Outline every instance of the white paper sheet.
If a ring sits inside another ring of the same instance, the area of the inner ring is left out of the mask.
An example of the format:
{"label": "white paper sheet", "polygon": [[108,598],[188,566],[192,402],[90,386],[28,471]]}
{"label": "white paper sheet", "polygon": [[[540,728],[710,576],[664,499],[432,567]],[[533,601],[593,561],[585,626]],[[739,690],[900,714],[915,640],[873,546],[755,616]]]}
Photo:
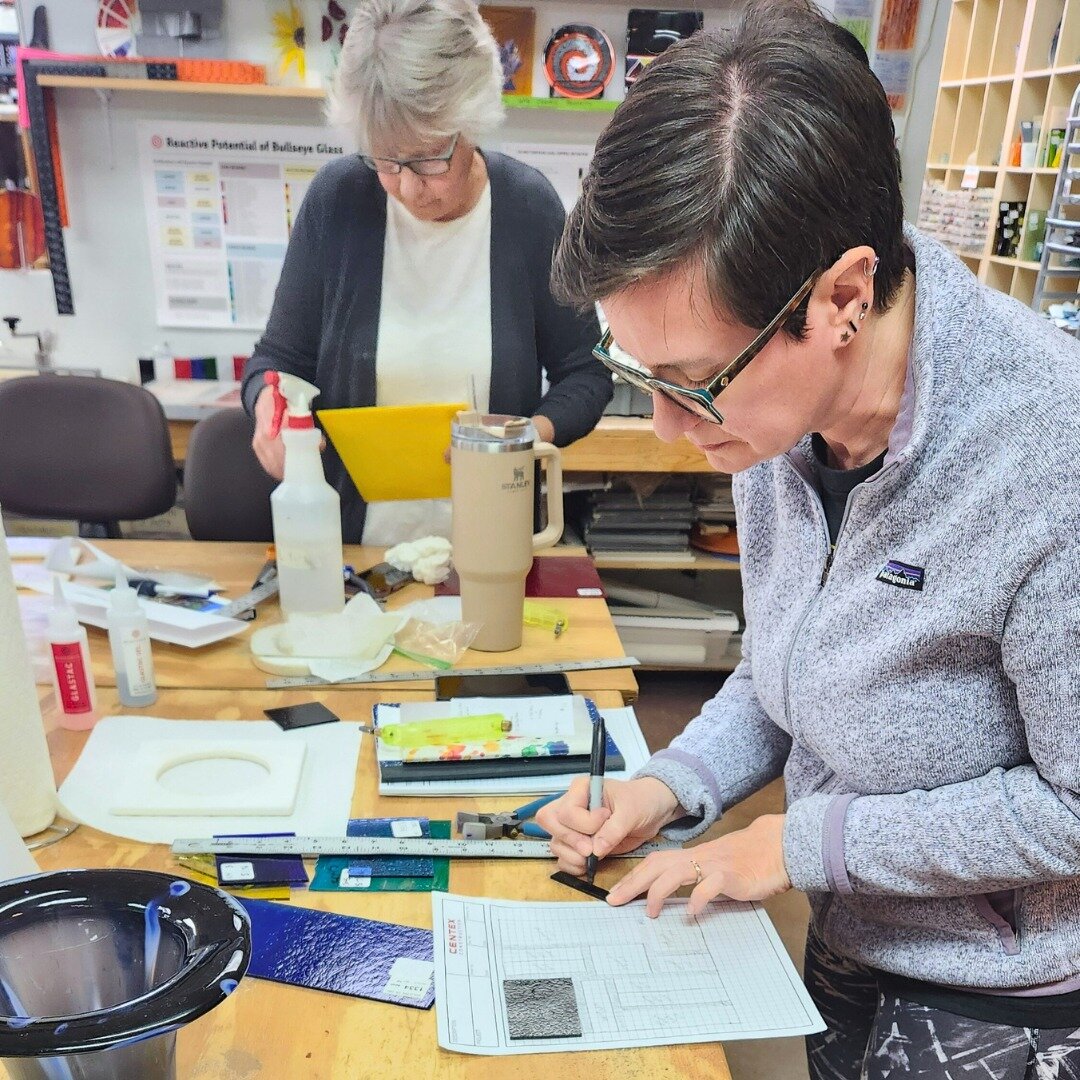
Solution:
{"label": "white paper sheet", "polygon": [[714,902],[698,917],[687,917],[684,900],[668,900],[657,920],[647,918],[644,900],[617,909],[598,902],[518,902],[432,893],[438,1042],[442,1048],[470,1054],[501,1055],[608,1049],[801,1035],[826,1029],[764,909],[754,903]]}
{"label": "white paper sheet", "polygon": [[12,560],[21,559],[42,559],[46,557],[56,542],[57,537],[39,536],[10,536],[5,539],[9,555]]}
{"label": "white paper sheet", "polygon": [[17,587],[52,592],[54,575],[38,563],[32,562],[19,562],[12,565],[13,578]]}
{"label": "white paper sheet", "polygon": [[[148,616],[151,639],[190,648],[198,648],[233,636],[250,628],[250,623],[206,612],[200,612],[139,597],[139,603]],[[63,594],[75,611],[77,617],[81,623],[101,628],[107,628],[108,591],[91,586],[76,585],[69,582],[62,585]],[[52,585],[27,581],[27,587],[43,593],[52,593]]]}
{"label": "white paper sheet", "polygon": [[[340,722],[285,732],[269,721],[168,720],[138,715],[105,717],[95,726],[77,763],[60,790],[59,800],[66,816],[113,835],[148,843],[170,843],[177,838],[193,838],[232,833],[289,832],[309,836],[344,836],[349,819],[362,732],[356,723]],[[293,814],[286,816],[260,817],[170,817],[136,818],[110,814],[116,775],[135,759],[139,746],[150,741],[196,736],[209,742],[266,739],[300,740],[306,743],[307,750]]]}
{"label": "white paper sheet", "polygon": [[110,586],[114,583],[117,569],[122,569],[129,580],[136,578],[157,582],[162,594],[207,598],[221,589],[212,578],[180,571],[132,568],[85,539],[74,537],[63,537],[55,542],[45,558],[45,569],[71,576],[75,579],[101,580]]}
{"label": "white paper sheet", "polygon": [[[422,781],[385,784],[380,782],[379,793],[384,796],[439,797],[450,796],[514,796],[547,794],[565,789],[578,774],[559,774],[532,778],[496,778],[448,781]],[[650,754],[632,707],[601,709],[608,733],[622,753],[626,764],[624,771],[608,771],[606,775],[614,779],[627,779],[648,761]]]}
{"label": "white paper sheet", "polygon": [[501,148],[503,152],[539,170],[553,185],[568,214],[580,196],[583,178],[588,169],[594,150],[593,145],[576,143],[504,143]]}

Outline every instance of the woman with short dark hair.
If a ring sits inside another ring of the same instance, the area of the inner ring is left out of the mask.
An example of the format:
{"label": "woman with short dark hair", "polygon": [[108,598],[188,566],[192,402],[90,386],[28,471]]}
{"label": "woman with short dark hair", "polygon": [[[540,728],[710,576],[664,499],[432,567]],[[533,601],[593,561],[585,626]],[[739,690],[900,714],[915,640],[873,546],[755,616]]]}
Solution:
{"label": "woman with short dark hair", "polygon": [[651,854],[611,891],[614,905],[647,893],[650,916],[681,886],[694,886],[687,908],[695,916],[716,896],[756,901],[793,887],[807,891],[812,906],[805,979],[830,1030],[807,1041],[814,1080],[987,1077],[1009,1080],[1080,1076],[1080,488],[1080,348],[1039,315],[979,283],[953,255],[903,222],[899,167],[889,105],[858,44],[806,3],[753,3],[735,32],[695,37],[666,51],[635,85],[605,131],[555,261],[555,293],[570,303],[600,302],[610,325],[595,355],[654,396],[654,430],[665,441],[687,436],[717,470],[734,473],[747,627],[741,664],[680,736],[628,782],[605,784],[604,808],[589,813],[584,780],[539,814],[564,871],[581,872],[588,854],[619,854],[660,831],[678,840],[699,836],[731,805],[783,774],[788,808],[693,849]]}
{"label": "woman with short dark hair", "polygon": [[[564,446],[592,430],[611,396],[611,378],[589,356],[598,331],[594,310],[579,314],[553,300],[548,282],[553,251],[564,224],[564,210],[551,184],[536,170],[503,154],[478,149],[503,119],[502,78],[497,45],[472,0],[363,0],[352,13],[331,96],[331,119],[351,132],[361,152],[330,163],[314,179],[297,216],[266,329],[245,369],[242,400],[257,423],[252,447],[269,474],[281,477],[284,453],[280,438],[272,435],[273,403],[262,382],[266,370],[287,371],[319,386],[317,409],[469,401],[485,412],[532,416],[539,438]],[[432,534],[450,535],[449,499],[364,504],[332,446],[324,453],[327,477],[341,495],[344,542],[388,545]]]}

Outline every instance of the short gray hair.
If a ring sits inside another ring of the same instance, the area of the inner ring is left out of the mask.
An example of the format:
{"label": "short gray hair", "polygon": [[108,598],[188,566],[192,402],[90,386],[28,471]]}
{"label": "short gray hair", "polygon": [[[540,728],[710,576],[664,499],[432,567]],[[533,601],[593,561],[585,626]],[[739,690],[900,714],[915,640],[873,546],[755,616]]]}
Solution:
{"label": "short gray hair", "polygon": [[328,118],[335,126],[352,133],[360,150],[367,151],[382,140],[391,142],[404,136],[430,141],[459,133],[473,144],[495,129],[503,119],[501,63],[496,42],[472,0],[364,0],[353,12],[329,98]]}

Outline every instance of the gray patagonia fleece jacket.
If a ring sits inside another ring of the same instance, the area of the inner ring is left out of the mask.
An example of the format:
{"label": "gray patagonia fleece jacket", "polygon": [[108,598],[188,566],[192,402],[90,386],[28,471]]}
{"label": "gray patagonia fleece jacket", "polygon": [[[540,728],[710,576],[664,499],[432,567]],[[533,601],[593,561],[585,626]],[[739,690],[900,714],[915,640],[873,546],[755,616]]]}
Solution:
{"label": "gray patagonia fleece jacket", "polygon": [[640,771],[669,785],[689,815],[665,831],[676,840],[696,837],[732,805],[783,773],[788,799],[783,851],[792,883],[810,895],[816,928],[830,948],[877,969],[943,984],[1007,992],[1060,993],[1080,984],[1080,345],[1013,299],[982,286],[954,256],[909,226],[905,235],[916,257],[916,312],[907,386],[882,470],[853,490],[832,559],[823,509],[812,482],[810,439],[734,477],[747,626],[742,663],[681,735]]}

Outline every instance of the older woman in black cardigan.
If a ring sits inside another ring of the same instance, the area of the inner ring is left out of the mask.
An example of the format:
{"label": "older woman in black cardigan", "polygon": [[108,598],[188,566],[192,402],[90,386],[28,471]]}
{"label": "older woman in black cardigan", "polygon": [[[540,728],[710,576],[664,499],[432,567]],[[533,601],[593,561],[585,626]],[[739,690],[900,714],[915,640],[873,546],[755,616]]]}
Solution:
{"label": "older woman in black cardigan", "polygon": [[[595,319],[554,302],[548,284],[552,255],[565,221],[557,193],[540,173],[504,155],[478,149],[477,142],[502,120],[501,74],[496,43],[470,0],[364,0],[351,20],[332,95],[331,119],[352,129],[362,153],[327,165],[312,183],[295,222],[270,318],[244,374],[243,401],[257,423],[253,446],[267,472],[280,477],[284,458],[280,438],[269,438],[272,403],[262,381],[265,370],[288,371],[319,386],[318,408],[467,401],[474,392],[481,410],[533,417],[540,438],[564,446],[592,430],[611,396],[610,377],[589,353],[599,334]],[[391,543],[449,530],[449,509],[443,502],[364,504],[332,447],[326,447],[326,477],[341,493],[345,542]]]}

